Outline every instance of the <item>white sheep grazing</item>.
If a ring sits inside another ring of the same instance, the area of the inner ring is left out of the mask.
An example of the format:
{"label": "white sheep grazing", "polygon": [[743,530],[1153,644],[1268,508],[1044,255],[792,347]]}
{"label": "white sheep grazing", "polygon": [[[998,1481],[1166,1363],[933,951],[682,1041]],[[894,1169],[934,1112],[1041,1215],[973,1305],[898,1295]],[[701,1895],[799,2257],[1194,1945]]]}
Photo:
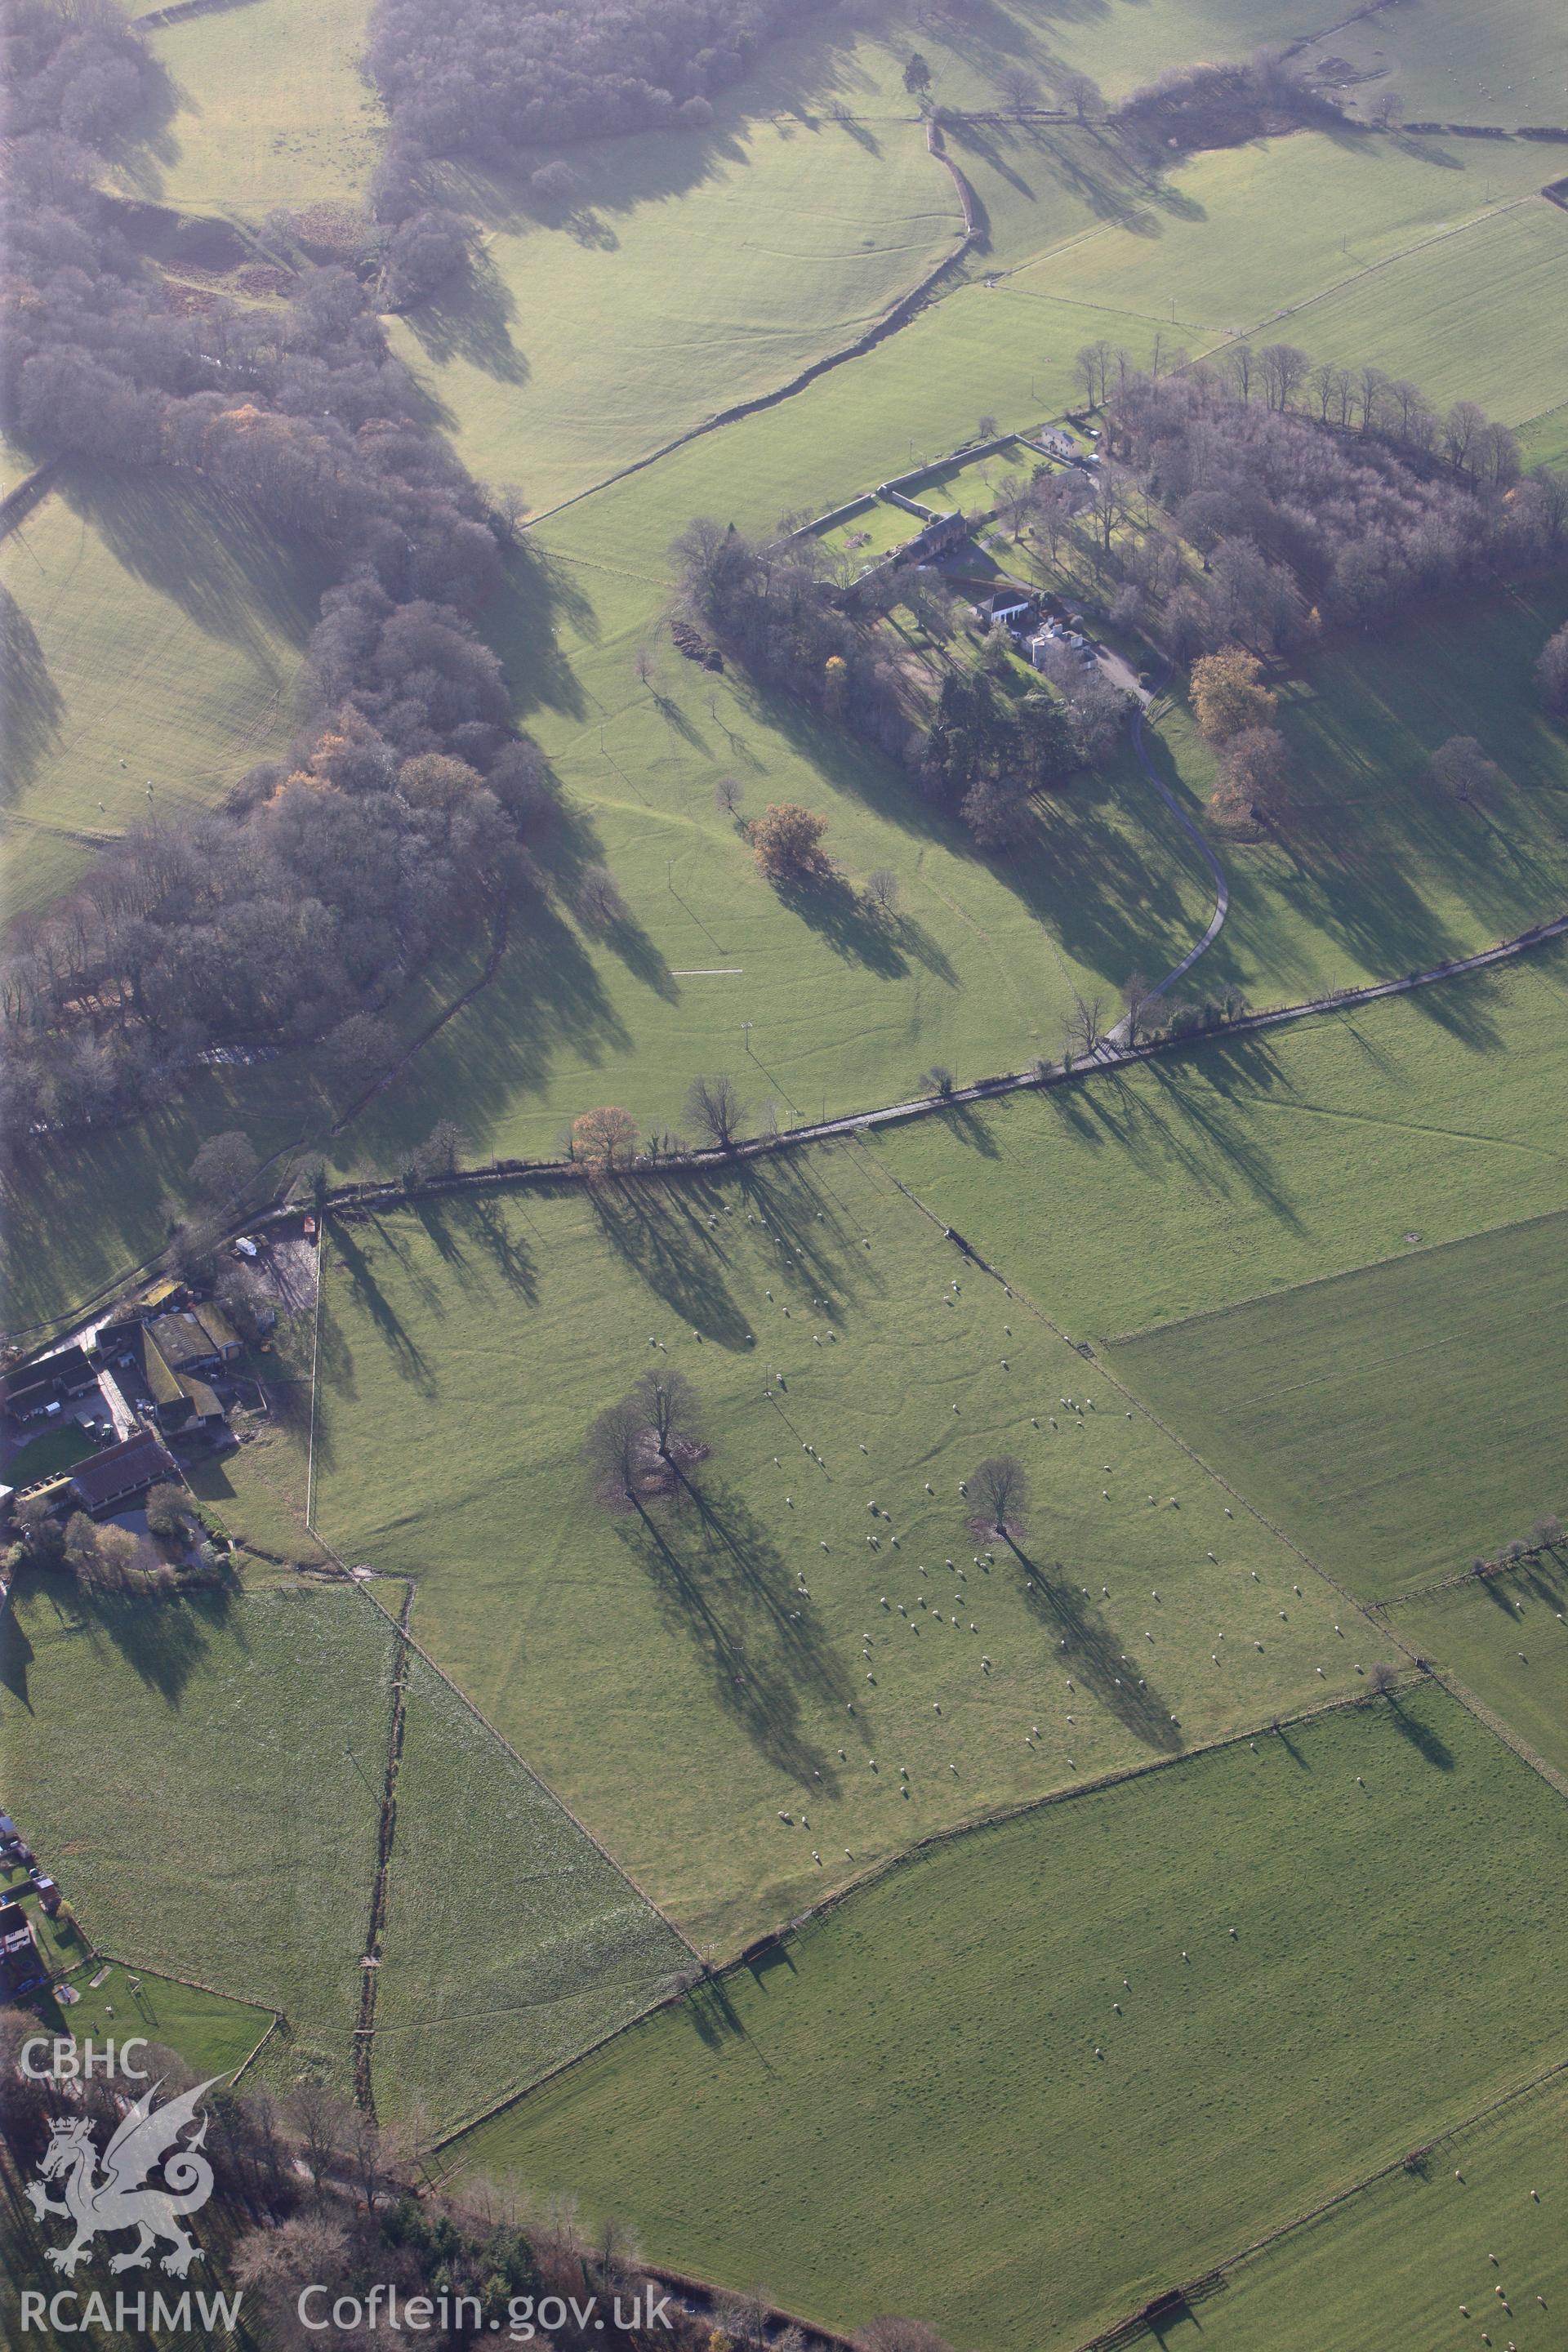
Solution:
{"label": "white sheep grazing", "polygon": [[867,1454],[868,1450],[863,1443],[859,1445],[859,1449],[863,1454]]}

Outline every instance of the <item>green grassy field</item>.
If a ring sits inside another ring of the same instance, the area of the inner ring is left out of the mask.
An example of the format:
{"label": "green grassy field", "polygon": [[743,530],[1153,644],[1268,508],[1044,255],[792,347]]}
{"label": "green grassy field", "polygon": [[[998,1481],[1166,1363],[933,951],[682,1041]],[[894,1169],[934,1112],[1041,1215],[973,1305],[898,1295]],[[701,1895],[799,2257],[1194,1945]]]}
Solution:
{"label": "green grassy field", "polygon": [[289,2027],[279,2081],[311,2068],[344,2084],[374,1871],[388,1722],[391,1630],[359,1595],[319,1592],[78,1611],[62,1590],[22,1596],[6,1627],[0,1717],[8,1801],[95,1943],[127,1961],[197,1979],[226,1995],[286,2011]]}
{"label": "green grassy field", "polygon": [[541,2075],[646,2010],[693,1956],[535,1779],[508,1753],[417,1655],[412,1661],[373,2057],[378,2113],[420,2111],[443,2133]]}
{"label": "green grassy field", "polygon": [[357,202],[376,159],[383,116],[379,100],[358,71],[368,15],[367,0],[248,0],[248,4],[153,30],[149,46],[168,78],[165,114],[153,139],[121,167],[124,191],[187,210],[224,213],[258,221],[271,207]]}
{"label": "green grassy field", "polygon": [[[929,1831],[1351,1686],[1380,1642],[1342,1603],[1226,1498],[1048,1328],[965,1265],[857,1146],[845,1146],[702,1189],[500,1198],[335,1230],[324,1294],[316,1444],[317,1522],[345,1557],[417,1579],[421,1642],[651,1895],[700,1941],[732,1947]],[[655,1358],[687,1371],[703,1398],[711,1447],[702,1510],[661,1511],[654,1528],[592,1505],[578,1452],[591,1418]],[[989,1452],[1017,1451],[1036,1481],[1023,1556],[980,1559],[958,1483]]]}
{"label": "green grassy field", "polygon": [[1217,1040],[1133,1070],[950,1113],[884,1133],[873,1147],[902,1181],[1078,1336],[1121,1333],[1193,1315],[1410,1250],[1409,1234],[1430,1245],[1568,1205],[1568,1126],[1559,1115],[1568,993],[1568,951],[1554,946],[1495,971],[1251,1037]]}
{"label": "green grassy field", "polygon": [[[1011,292],[1066,296],[1163,322],[1194,349],[1267,324],[1269,341],[1289,337],[1318,354],[1316,318],[1328,289],[1365,285],[1386,341],[1417,324],[1418,310],[1388,306],[1390,285],[1403,288],[1415,256],[1429,250],[1475,297],[1469,268],[1459,260],[1493,213],[1534,195],[1550,168],[1536,142],[1427,138],[1394,140],[1299,133],[1193,155],[1173,178],[1183,204],[1162,221],[1100,225],[1032,260],[1008,281]],[[1506,352],[1516,365],[1536,350],[1529,304],[1510,312]],[[1448,365],[1473,365],[1475,346],[1468,336]],[[1300,317],[1291,329],[1279,323],[1281,312]]]}
{"label": "green grassy field", "polygon": [[[1522,1740],[1549,1764],[1568,1775],[1568,1640],[1563,1621],[1568,1613],[1568,1568],[1561,1550],[1542,1555],[1497,1578],[1473,1581],[1423,1598],[1392,1613],[1401,1637],[1451,1670],[1484,1704],[1494,1709]],[[1516,1532],[1523,1541],[1531,1538],[1528,1520]]]}
{"label": "green grassy field", "polygon": [[1563,403],[1541,413],[1521,426],[1518,436],[1525,464],[1529,467],[1549,465],[1560,467],[1568,462],[1568,403]]}
{"label": "green grassy field", "polygon": [[584,192],[568,216],[531,198],[525,182],[461,177],[451,193],[484,226],[483,256],[460,297],[424,304],[394,328],[394,346],[453,418],[458,445],[479,471],[520,480],[535,508],[546,508],[630,463],[730,404],[773,389],[817,356],[854,340],[953,247],[963,226],[957,195],[914,122],[884,126],[873,136],[816,116],[757,117],[751,91],[698,141],[664,133],[575,144],[564,154]]}
{"label": "green grassy field", "polygon": [[[1473,398],[1506,424],[1525,420],[1563,397],[1568,379],[1568,331],[1551,296],[1568,259],[1568,214],[1549,202],[1528,199],[1292,312],[1291,336],[1322,360],[1381,365],[1392,374],[1411,376],[1440,405],[1459,398]],[[1561,149],[1537,149],[1548,173],[1561,167]]]}
{"label": "green grassy field", "polygon": [[[231,2074],[249,2057],[272,2022],[267,2011],[238,2002],[154,1973],[110,1963],[100,1986],[89,1983],[100,1968],[84,1968],[71,1980],[80,1995],[77,2003],[58,2008],[59,2029],[81,2040],[124,2042],[130,2036],[144,2036],[155,2044],[173,2050],[202,2076]],[[138,2053],[138,2063],[147,2063],[145,2053]]]}
{"label": "green grassy field", "polygon": [[5,544],[1,572],[20,609],[21,644],[14,659],[3,809],[7,905],[12,911],[41,907],[67,888],[102,842],[148,817],[149,806],[173,819],[216,801],[250,764],[284,748],[293,722],[289,693],[327,575],[310,559],[274,549],[237,509],[168,483],[71,468]]}
{"label": "green grassy field", "polygon": [[1301,12],[1282,0],[1122,0],[1079,13],[1042,6],[1036,0],[1001,0],[984,11],[944,13],[941,17],[900,5],[875,16],[849,55],[827,51],[820,83],[857,107],[870,103],[873,90],[892,103],[897,77],[911,47],[918,46],[933,68],[932,97],[945,106],[980,108],[995,105],[1004,70],[1018,65],[1036,76],[1047,94],[1071,71],[1089,74],[1111,100],[1121,99],[1170,68],[1202,58],[1246,58],[1258,45],[1289,40],[1302,29]]}
{"label": "green grassy field", "polygon": [[1114,1348],[1113,1367],[1193,1446],[1334,1576],[1363,1597],[1394,1592],[1462,1569],[1473,1554],[1489,1554],[1563,1502],[1562,1384],[1568,1360],[1563,1312],[1568,1213],[1561,1213],[1147,1333]]}
{"label": "green grassy field", "polygon": [[1489,124],[1560,124],[1568,120],[1568,79],[1555,14],[1548,0],[1507,0],[1503,5],[1478,5],[1478,0],[1425,0],[1418,10],[1380,9],[1340,26],[1306,53],[1315,59],[1330,50],[1368,79],[1351,93],[1359,105],[1390,84],[1405,97],[1408,117]]}
{"label": "green grassy field", "polygon": [[1164,2352],[1253,2352],[1265,2342],[1272,2352],[1320,2352],[1326,2343],[1343,2352],[1429,2352],[1432,2345],[1482,2345],[1482,2329],[1525,2352],[1554,2352],[1568,2282],[1568,2245],[1559,2221],[1568,2187],[1568,2084],[1561,2077],[1468,2128],[1441,2137],[1422,2170],[1402,2168],[1318,2222],[1292,2233],[1230,2273],[1226,2292],[1198,2306],[1194,2320],[1167,2329]]}
{"label": "green grassy field", "polygon": [[911,2305],[962,2347],[1066,2347],[1562,2055],[1562,2028],[1536,1991],[1550,1950],[1568,1819],[1556,1794],[1440,1692],[1423,1689],[1228,1750],[931,1851],[764,1959],[632,2032],[452,2150],[463,2169],[580,2189],[587,2206],[632,2222],[655,2257],[741,2287],[760,2276],[784,2305],[843,2326]]}

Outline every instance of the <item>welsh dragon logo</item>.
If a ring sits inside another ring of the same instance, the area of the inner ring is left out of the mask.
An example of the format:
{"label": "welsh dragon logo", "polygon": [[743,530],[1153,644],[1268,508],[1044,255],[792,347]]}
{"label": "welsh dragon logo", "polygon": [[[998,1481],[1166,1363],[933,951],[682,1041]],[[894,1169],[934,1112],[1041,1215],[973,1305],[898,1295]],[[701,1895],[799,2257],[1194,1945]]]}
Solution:
{"label": "welsh dragon logo", "polygon": [[[95,2236],[133,2229],[139,2232],[135,2244],[109,2261],[111,2273],[148,2267],[153,2245],[163,2242],[171,2249],[162,2259],[163,2271],[183,2277],[203,2251],[182,2227],[181,2217],[200,2210],[211,2195],[214,2180],[211,2164],[199,2151],[205,2138],[206,2116],[195,2117],[200,2098],[222,2077],[215,2076],[154,2109],[155,2083],[142,2095],[116,2128],[100,2163],[89,2119],[81,2115],[53,2117],[49,2143],[37,2167],[43,2181],[61,2180],[64,2196],[51,2199],[38,2180],[28,2184],[26,2193],[37,2218],[56,2215],[72,2221],[76,2233],[70,2244],[47,2251],[49,2263],[68,2277],[89,2255]],[[182,2130],[198,2120],[195,2137],[184,2146],[177,2145]],[[148,2175],[162,2167],[162,2185],[150,2185]]]}

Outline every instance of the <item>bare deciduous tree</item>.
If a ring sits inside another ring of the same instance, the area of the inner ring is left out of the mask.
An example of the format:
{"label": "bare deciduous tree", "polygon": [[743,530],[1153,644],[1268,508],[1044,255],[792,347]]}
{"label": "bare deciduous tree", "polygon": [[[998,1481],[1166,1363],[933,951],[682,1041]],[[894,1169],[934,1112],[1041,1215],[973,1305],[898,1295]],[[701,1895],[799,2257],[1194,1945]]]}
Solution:
{"label": "bare deciduous tree", "polygon": [[731,1148],[745,1115],[745,1105],[733,1080],[728,1073],[719,1073],[710,1076],[700,1075],[692,1080],[685,1098],[685,1117],[700,1137],[722,1150]]}
{"label": "bare deciduous tree", "polygon": [[895,910],[899,903],[900,885],[898,876],[890,869],[876,869],[868,878],[864,892],[868,902],[881,912],[888,913]]}
{"label": "bare deciduous tree", "polygon": [[1027,1509],[1027,1475],[1021,1460],[1009,1454],[983,1459],[968,1478],[968,1499],[976,1508],[973,1524],[997,1538],[1011,1541],[1024,1534]]}
{"label": "bare deciduous tree", "polygon": [[1105,1035],[1105,1010],[1103,1001],[1099,995],[1087,999],[1075,992],[1073,1005],[1064,1027],[1064,1062],[1070,1068],[1075,1059],[1090,1057],[1096,1053]]}
{"label": "bare deciduous tree", "polygon": [[651,1427],[658,1457],[679,1473],[676,1448],[694,1448],[699,1442],[701,1422],[701,1403],[694,1386],[684,1373],[672,1367],[653,1366],[640,1377],[630,1394],[647,1426]]}
{"label": "bare deciduous tree", "polygon": [[1138,1044],[1143,1034],[1148,1009],[1159,1000],[1144,975],[1136,969],[1129,977],[1122,990],[1123,1014],[1127,1044],[1131,1046]]}
{"label": "bare deciduous tree", "polygon": [[592,865],[584,869],[575,892],[574,904],[579,919],[588,928],[597,930],[607,929],[626,913],[624,899],[610,870],[603,865]]}

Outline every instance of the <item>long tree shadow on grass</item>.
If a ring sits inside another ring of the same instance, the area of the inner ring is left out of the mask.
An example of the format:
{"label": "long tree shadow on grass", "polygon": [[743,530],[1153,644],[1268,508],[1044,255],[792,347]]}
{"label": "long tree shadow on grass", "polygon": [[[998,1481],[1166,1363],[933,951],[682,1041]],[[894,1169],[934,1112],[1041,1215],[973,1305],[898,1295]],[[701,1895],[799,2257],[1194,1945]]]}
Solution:
{"label": "long tree shadow on grass", "polygon": [[201,1664],[209,1647],[209,1631],[226,1628],[232,1616],[232,1597],[226,1589],[150,1605],[144,1597],[96,1594],[80,1601],[87,1639],[94,1644],[105,1638],[116,1647],[146,1685],[177,1710],[188,1680]]}
{"label": "long tree shadow on grass", "polygon": [[[1005,856],[988,856],[978,848],[964,826],[928,801],[905,769],[875,748],[826,723],[789,695],[739,671],[733,683],[743,706],[839,789],[912,839],[939,845],[964,865],[983,867],[1049,931],[1073,963],[1120,979],[1139,963],[1166,969],[1191,945],[1194,929],[1193,891],[1200,887],[1200,862],[1125,751],[1110,775],[1079,774],[1047,803],[1034,841]],[[790,893],[785,902],[846,957],[855,957],[885,978],[901,977],[911,954],[933,971],[940,968],[907,919],[873,938],[864,907],[856,923],[828,891]]]}
{"label": "long tree shadow on grass", "polygon": [[623,1186],[610,1180],[586,1188],[586,1198],[604,1238],[629,1269],[701,1337],[731,1349],[743,1350],[752,1342],[747,1318],[731,1295],[725,1276],[726,1251],[722,1234],[708,1228],[709,1197],[703,1189],[675,1181],[658,1189],[645,1183]]}
{"label": "long tree shadow on grass", "polygon": [[775,1246],[780,1275],[798,1288],[802,1297],[831,1316],[840,1316],[865,1281],[858,1253],[862,1237],[853,1229],[844,1210],[827,1189],[809,1172],[809,1164],[799,1155],[773,1160],[742,1162],[737,1179],[747,1213],[766,1229]]}
{"label": "long tree shadow on grass", "polygon": [[1456,1766],[1453,1752],[1435,1729],[1404,1709],[1398,1692],[1389,1692],[1388,1696],[1389,1708],[1396,1728],[1424,1759],[1441,1771],[1452,1771]]}
{"label": "long tree shadow on grass", "polygon": [[906,977],[911,956],[951,988],[958,985],[958,972],[936,940],[909,914],[889,915],[868,904],[858,892],[840,877],[776,887],[782,903],[847,961],[858,963],[884,980]]}
{"label": "long tree shadow on grass", "polygon": [[51,676],[44,651],[34,626],[8,590],[0,587],[0,659],[4,660],[6,680],[6,733],[7,755],[3,790],[6,799],[15,798],[31,779],[35,768],[55,747],[65,714],[65,698]]}
{"label": "long tree shadow on grass", "polygon": [[13,1608],[8,1608],[0,1624],[0,1689],[6,1690],[29,1714],[33,1711],[28,1691],[28,1669],[35,1658],[34,1649]]}
{"label": "long tree shadow on grass", "polygon": [[237,499],[163,472],[71,468],[63,476],[58,495],[95,530],[125,570],[175,603],[205,633],[238,647],[258,668],[289,683],[277,639],[302,652],[330,574],[324,562],[290,546],[279,534],[258,529],[255,515]]}
{"label": "long tree shadow on grass", "polygon": [[517,314],[517,301],[487,248],[471,249],[467,267],[446,282],[441,289],[409,310],[405,320],[426,357],[438,367],[459,359],[497,381],[518,387],[527,383],[531,374],[530,362],[512,339],[512,323]]}
{"label": "long tree shadow on grass", "polygon": [[1024,1600],[1038,1621],[1053,1633],[1058,1658],[1089,1696],[1145,1746],[1167,1756],[1180,1753],[1185,1745],[1167,1701],[1152,1685],[1138,1676],[1134,1663],[1121,1651],[1117,1634],[1100,1612],[1068,1578],[1060,1561],[1047,1570],[1033,1559],[1015,1541],[1006,1545],[1024,1571]]}
{"label": "long tree shadow on grass", "polygon": [[339,1262],[355,1294],[356,1299],[387,1345],[401,1372],[428,1394],[434,1392],[435,1380],[426,1358],[410,1337],[373,1273],[366,1253],[361,1248],[348,1226],[340,1221],[334,1231]]}
{"label": "long tree shadow on grass", "polygon": [[806,1732],[802,1719],[805,1707],[847,1709],[854,1690],[848,1672],[830,1649],[807,1601],[801,1601],[780,1549],[741,1496],[719,1478],[684,1476],[668,1500],[618,1520],[617,1532],[655,1588],[664,1621],[690,1642],[704,1663],[718,1703],[763,1757],[798,1784],[831,1796],[839,1778],[831,1751]]}

